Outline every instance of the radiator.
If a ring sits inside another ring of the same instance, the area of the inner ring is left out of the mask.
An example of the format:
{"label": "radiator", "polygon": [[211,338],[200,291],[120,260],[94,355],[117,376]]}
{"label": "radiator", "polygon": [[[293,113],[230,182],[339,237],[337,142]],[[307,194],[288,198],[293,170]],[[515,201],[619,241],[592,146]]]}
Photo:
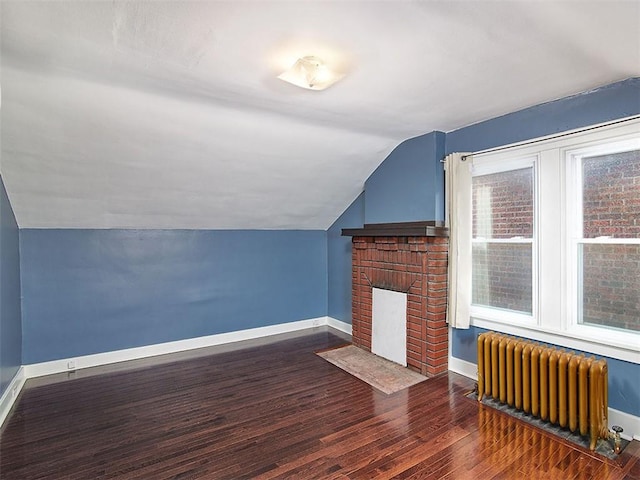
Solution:
{"label": "radiator", "polygon": [[550,423],[590,437],[590,449],[594,450],[599,438],[608,439],[608,371],[606,361],[587,357],[488,331],[478,336],[477,344],[478,360],[478,401],[482,400],[483,396],[490,396],[496,401],[507,404]]}

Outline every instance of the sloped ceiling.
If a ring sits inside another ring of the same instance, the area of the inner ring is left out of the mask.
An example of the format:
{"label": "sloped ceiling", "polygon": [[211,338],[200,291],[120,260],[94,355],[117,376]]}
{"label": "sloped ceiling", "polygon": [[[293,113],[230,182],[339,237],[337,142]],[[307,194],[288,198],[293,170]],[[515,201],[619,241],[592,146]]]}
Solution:
{"label": "sloped ceiling", "polygon": [[[460,1],[266,1],[154,2],[146,1],[1,2],[2,173],[20,228],[49,228],[326,229],[360,192],[367,177],[401,140],[434,130],[448,131],[505,113],[640,74],[640,3],[632,1],[508,2]],[[306,91],[282,82],[275,77],[300,56],[317,55],[348,74],[344,80],[324,92]]]}

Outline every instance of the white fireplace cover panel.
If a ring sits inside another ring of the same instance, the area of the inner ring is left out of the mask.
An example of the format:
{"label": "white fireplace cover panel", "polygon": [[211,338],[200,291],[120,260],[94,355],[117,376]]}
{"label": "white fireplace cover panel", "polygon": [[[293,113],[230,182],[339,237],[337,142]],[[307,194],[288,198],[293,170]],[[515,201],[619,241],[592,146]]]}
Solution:
{"label": "white fireplace cover panel", "polygon": [[373,288],[372,299],[372,353],[402,365],[406,367],[406,328],[407,294],[383,289]]}

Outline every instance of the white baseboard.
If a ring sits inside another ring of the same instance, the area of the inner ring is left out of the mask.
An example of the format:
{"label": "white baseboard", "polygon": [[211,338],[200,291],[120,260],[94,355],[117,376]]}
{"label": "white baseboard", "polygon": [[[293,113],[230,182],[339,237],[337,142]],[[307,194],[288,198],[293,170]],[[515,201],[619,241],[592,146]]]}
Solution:
{"label": "white baseboard", "polygon": [[0,427],[2,426],[13,406],[19,394],[22,389],[27,378],[25,374],[25,370],[23,366],[21,366],[16,373],[0,399]]}
{"label": "white baseboard", "polygon": [[27,379],[47,375],[127,361],[207,347],[248,340],[306,329],[328,324],[328,316],[262,327],[200,337],[120,350],[82,356],[26,365],[24,366]]}
{"label": "white baseboard", "polygon": [[465,376],[474,380],[477,380],[477,365],[451,356],[449,356],[448,361],[448,369],[453,372]]}
{"label": "white baseboard", "polygon": [[627,440],[634,439],[640,441],[640,418],[624,412],[609,407],[608,412],[608,420],[609,426],[618,425],[624,427],[624,432],[620,435]]}
{"label": "white baseboard", "polygon": [[[640,418],[630,414],[609,407],[608,412],[608,420],[609,426],[618,425],[624,427],[624,432],[620,435],[625,439],[629,440],[633,439],[640,440]],[[459,359],[450,356],[448,360],[449,362],[449,370],[477,381],[477,365],[473,363]]]}
{"label": "white baseboard", "polygon": [[327,324],[328,326],[348,334],[352,336],[352,325],[342,321],[336,319],[332,317],[327,317]]}

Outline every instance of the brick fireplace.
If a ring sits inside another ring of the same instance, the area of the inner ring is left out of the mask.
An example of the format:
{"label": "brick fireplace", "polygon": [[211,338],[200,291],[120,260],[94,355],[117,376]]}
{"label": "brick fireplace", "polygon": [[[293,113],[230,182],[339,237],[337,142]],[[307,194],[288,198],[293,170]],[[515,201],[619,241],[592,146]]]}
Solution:
{"label": "brick fireplace", "polygon": [[448,330],[446,322],[448,230],[438,222],[409,222],[389,224],[366,224],[362,229],[343,229],[342,235],[352,236],[352,343],[371,352],[372,340],[372,288],[378,288],[407,293],[406,332],[406,359],[408,367],[427,376],[435,376],[448,370]]}

